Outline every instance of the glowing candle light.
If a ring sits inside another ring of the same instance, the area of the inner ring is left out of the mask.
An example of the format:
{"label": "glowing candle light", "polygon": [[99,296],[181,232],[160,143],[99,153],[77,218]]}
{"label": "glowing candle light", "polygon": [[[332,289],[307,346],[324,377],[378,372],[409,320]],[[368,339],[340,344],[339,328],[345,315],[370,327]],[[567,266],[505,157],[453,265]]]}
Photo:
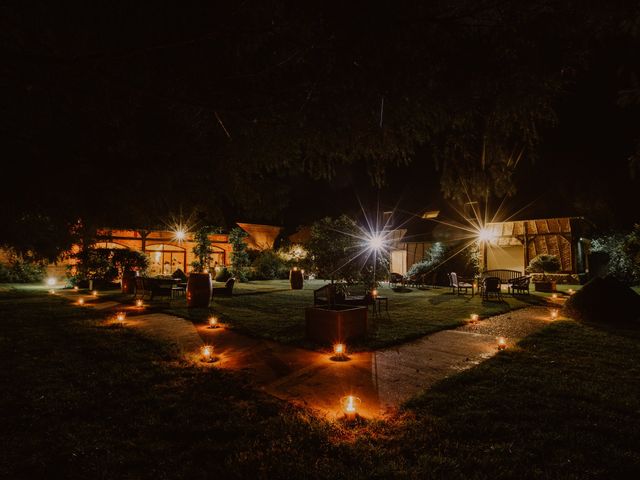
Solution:
{"label": "glowing candle light", "polygon": [[118,312],[116,316],[116,319],[120,325],[124,324],[124,322],[126,318],[126,314],[123,312]]}
{"label": "glowing candle light", "polygon": [[84,304],[84,299],[82,298],[81,297],[78,301],[78,305],[83,306]]}
{"label": "glowing candle light", "polygon": [[358,414],[357,410],[358,406],[361,402],[359,398],[353,395],[347,395],[341,399],[341,403],[342,409],[346,419],[349,421],[355,420]]}
{"label": "glowing candle light", "polygon": [[143,307],[143,300],[141,299],[136,300],[136,303],[135,303],[137,307]]}
{"label": "glowing candle light", "polygon": [[218,328],[219,326],[217,317],[213,316],[210,316],[208,320],[209,326],[208,328],[215,329],[213,328]]}
{"label": "glowing candle light", "polygon": [[474,313],[470,315],[470,320],[475,323],[476,322],[479,320],[479,315],[475,313]]}
{"label": "glowing candle light", "polygon": [[213,350],[214,352],[213,346],[207,345],[206,345],[202,347],[201,352],[202,356],[202,360],[206,362],[210,362],[213,361]]}
{"label": "glowing candle light", "polygon": [[51,289],[50,291],[49,289],[49,293],[53,295],[56,293],[55,290]]}
{"label": "glowing candle light", "polygon": [[78,286],[74,286],[73,289],[73,290],[77,292],[78,290],[79,292],[79,288]]}
{"label": "glowing candle light", "polygon": [[92,293],[93,296],[96,297],[98,296],[98,291],[96,290],[95,289]]}
{"label": "glowing candle light", "polygon": [[575,292],[574,290],[570,288],[569,290],[568,288],[568,291],[569,295],[573,295]]}
{"label": "glowing candle light", "polygon": [[559,297],[558,296],[557,293],[553,293],[552,295],[552,299],[555,300]]}
{"label": "glowing candle light", "polygon": [[558,316],[558,310],[556,309],[552,309],[550,313],[551,318],[552,320],[556,320]]}
{"label": "glowing candle light", "polygon": [[504,337],[499,337],[498,340],[498,348],[499,350],[503,350],[506,349],[507,345],[506,340]]}

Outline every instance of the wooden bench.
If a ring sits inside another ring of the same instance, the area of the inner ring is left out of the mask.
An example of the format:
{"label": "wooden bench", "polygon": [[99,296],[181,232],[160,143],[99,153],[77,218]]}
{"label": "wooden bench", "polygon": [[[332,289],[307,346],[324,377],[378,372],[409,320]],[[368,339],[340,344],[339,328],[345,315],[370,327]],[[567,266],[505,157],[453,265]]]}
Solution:
{"label": "wooden bench", "polygon": [[509,284],[515,279],[522,277],[523,273],[519,271],[504,269],[493,269],[491,270],[486,270],[482,272],[481,279],[489,277],[498,277],[502,284]]}

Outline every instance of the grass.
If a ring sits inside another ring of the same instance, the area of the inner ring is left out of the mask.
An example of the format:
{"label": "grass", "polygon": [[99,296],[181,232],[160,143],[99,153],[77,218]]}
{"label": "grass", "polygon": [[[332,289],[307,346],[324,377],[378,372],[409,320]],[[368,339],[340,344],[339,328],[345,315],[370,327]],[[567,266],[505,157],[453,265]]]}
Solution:
{"label": "grass", "polygon": [[408,403],[402,413],[385,421],[373,421],[352,429],[316,418],[307,412],[257,392],[238,375],[182,361],[170,348],[139,336],[129,329],[113,328],[95,310],[72,307],[63,298],[44,295],[36,291],[0,291],[0,410],[0,478],[336,478],[638,478],[640,467],[640,337],[639,329],[598,328],[569,321],[557,322],[471,370],[449,378]]}
{"label": "grass", "polygon": [[[480,296],[454,295],[445,287],[427,290],[412,288],[407,292],[401,293],[383,287],[378,289],[380,295],[389,297],[389,314],[384,313],[377,317],[370,316],[371,331],[366,340],[353,348],[372,349],[396,344],[444,329],[454,328],[465,323],[471,313],[478,313],[482,318],[543,301],[536,295],[513,297],[505,295],[502,302],[483,301]],[[305,307],[313,305],[313,289],[325,284],[320,281],[305,282],[304,290],[291,290],[287,280],[274,280],[239,284],[235,287],[233,296],[214,298],[210,310],[235,329],[253,336],[271,339],[284,343],[312,347],[305,339],[305,324],[304,317]],[[185,300],[173,300],[166,311],[199,322],[205,322],[209,314],[208,309],[187,309]]]}

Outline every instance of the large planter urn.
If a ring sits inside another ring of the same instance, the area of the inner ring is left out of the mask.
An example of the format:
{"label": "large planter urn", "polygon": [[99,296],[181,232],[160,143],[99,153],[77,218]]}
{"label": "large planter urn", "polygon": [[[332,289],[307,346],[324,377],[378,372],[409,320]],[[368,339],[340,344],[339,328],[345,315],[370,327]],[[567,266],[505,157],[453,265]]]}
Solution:
{"label": "large planter urn", "polygon": [[296,267],[294,267],[290,272],[289,278],[291,287],[292,290],[302,289],[304,281],[303,278],[303,272]]}
{"label": "large planter urn", "polygon": [[187,301],[187,308],[205,308],[209,307],[212,291],[212,281],[210,273],[192,273],[188,276],[186,293]]}
{"label": "large planter urn", "polygon": [[362,338],[367,334],[368,323],[367,314],[367,308],[362,306],[354,306],[336,305],[334,306],[325,306],[307,307],[305,310],[305,318],[306,334],[307,338],[316,342],[328,344],[344,342],[348,340],[354,340]]}
{"label": "large planter urn", "polygon": [[556,281],[550,280],[547,280],[543,281],[535,281],[534,283],[535,291],[546,292],[556,292]]}
{"label": "large planter urn", "polygon": [[126,271],[122,273],[121,286],[121,292],[124,294],[131,294],[135,293],[135,283],[136,273],[132,271]]}

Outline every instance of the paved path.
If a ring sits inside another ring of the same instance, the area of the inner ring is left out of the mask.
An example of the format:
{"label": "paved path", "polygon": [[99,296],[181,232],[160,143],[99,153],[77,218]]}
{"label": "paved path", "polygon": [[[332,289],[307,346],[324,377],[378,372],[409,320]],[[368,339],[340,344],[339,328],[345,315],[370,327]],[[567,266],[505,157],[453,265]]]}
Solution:
{"label": "paved path", "polygon": [[[127,325],[141,330],[144,334],[173,344],[184,357],[196,359],[203,343],[213,345],[219,359],[215,367],[243,372],[254,385],[272,395],[313,409],[329,418],[335,418],[341,414],[339,400],[346,394],[356,394],[362,401],[360,411],[364,416],[377,417],[395,409],[402,403],[446,377],[472,367],[497,353],[497,337],[504,336],[511,347],[520,339],[540,329],[550,321],[549,307],[527,307],[451,330],[441,331],[401,345],[372,352],[350,354],[350,361],[336,362],[330,360],[329,355],[246,336],[225,328],[210,329],[205,325],[195,326],[191,321],[161,313],[144,314],[142,310],[130,306],[122,308],[132,313],[127,319]],[[97,298],[92,308],[113,308],[112,302],[101,302]]]}

